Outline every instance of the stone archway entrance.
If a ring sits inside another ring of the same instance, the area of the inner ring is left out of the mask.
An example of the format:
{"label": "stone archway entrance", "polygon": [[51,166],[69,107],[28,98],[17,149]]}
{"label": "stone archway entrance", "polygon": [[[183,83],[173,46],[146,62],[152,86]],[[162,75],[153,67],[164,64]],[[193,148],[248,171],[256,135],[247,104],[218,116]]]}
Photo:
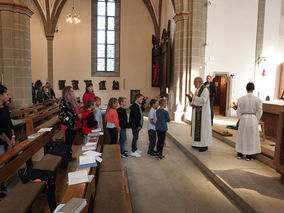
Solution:
{"label": "stone archway entrance", "polygon": [[231,81],[228,74],[220,74],[216,73],[213,79],[214,84],[215,83],[217,90],[217,94],[214,100],[213,107],[214,105],[214,115],[229,116],[230,102]]}

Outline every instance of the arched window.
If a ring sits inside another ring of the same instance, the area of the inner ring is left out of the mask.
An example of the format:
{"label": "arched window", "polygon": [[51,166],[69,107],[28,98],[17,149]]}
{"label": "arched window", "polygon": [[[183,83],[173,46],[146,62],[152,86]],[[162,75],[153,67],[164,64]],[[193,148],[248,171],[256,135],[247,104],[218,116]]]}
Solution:
{"label": "arched window", "polygon": [[92,0],[92,74],[95,76],[119,76],[120,72],[119,67],[120,69],[120,0]]}

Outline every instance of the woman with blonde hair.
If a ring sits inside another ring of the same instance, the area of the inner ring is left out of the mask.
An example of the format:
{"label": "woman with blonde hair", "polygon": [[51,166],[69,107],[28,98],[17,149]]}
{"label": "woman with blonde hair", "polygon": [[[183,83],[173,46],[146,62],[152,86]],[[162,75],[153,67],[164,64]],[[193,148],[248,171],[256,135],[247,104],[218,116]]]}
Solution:
{"label": "woman with blonde hair", "polygon": [[59,119],[61,124],[61,128],[64,135],[65,133],[65,139],[66,137],[65,143],[69,146],[70,150],[70,159],[73,160],[72,155],[72,144],[75,137],[76,133],[81,127],[81,121],[80,117],[81,117],[79,109],[74,93],[73,89],[71,86],[67,86],[63,89],[62,94],[62,99],[59,106]]}
{"label": "woman with blonde hair", "polygon": [[118,132],[122,131],[119,125],[119,121],[118,114],[116,110],[116,109],[118,106],[118,102],[117,98],[112,97],[109,101],[108,106],[106,118],[107,125],[106,126],[109,132],[111,139],[111,144],[117,144],[118,142]]}

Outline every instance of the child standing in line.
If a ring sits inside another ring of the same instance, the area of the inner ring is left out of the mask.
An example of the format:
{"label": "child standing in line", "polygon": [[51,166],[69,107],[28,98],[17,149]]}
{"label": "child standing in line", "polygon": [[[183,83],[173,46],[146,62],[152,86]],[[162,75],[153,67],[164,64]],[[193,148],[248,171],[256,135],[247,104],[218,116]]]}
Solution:
{"label": "child standing in line", "polygon": [[128,157],[127,150],[125,150],[125,145],[127,138],[126,129],[129,128],[129,125],[126,110],[124,107],[126,106],[126,98],[124,97],[119,97],[118,102],[120,106],[117,110],[118,115],[119,119],[119,124],[121,129],[120,134],[119,140],[121,155],[122,157],[126,158]]}
{"label": "child standing in line", "polygon": [[147,154],[151,155],[152,156],[156,156],[157,154],[158,153],[154,151],[154,149],[156,145],[156,129],[155,125],[157,120],[156,113],[156,111],[159,105],[159,103],[156,99],[152,99],[150,102],[151,108],[148,115],[148,130],[149,142],[149,146]]}
{"label": "child standing in line", "polygon": [[161,99],[159,102],[160,107],[156,112],[157,121],[156,124],[156,129],[158,137],[157,149],[158,155],[156,156],[160,159],[164,158],[165,157],[163,154],[163,150],[166,133],[168,129],[167,124],[167,122],[170,122],[170,118],[168,113],[169,112],[164,109],[167,107],[167,102],[165,99]]}
{"label": "child standing in line", "polygon": [[142,129],[143,123],[143,116],[142,112],[141,105],[143,99],[143,95],[141,94],[136,94],[135,97],[135,101],[130,107],[130,112],[129,123],[132,130],[133,137],[132,142],[132,147],[131,156],[136,157],[141,157],[142,151],[137,148],[137,143],[139,135],[139,131]]}
{"label": "child standing in line", "polygon": [[88,109],[83,109],[82,114],[83,124],[82,131],[84,135],[84,144],[87,144],[89,140],[89,136],[88,135],[93,131],[91,130],[96,129],[98,121],[97,123],[97,119],[96,121],[94,114],[94,110],[96,107],[94,99],[89,99],[91,100],[87,100],[86,104],[86,108]]}
{"label": "child standing in line", "polygon": [[100,107],[101,103],[101,98],[97,96],[94,99],[96,107],[94,112],[95,118],[97,121],[98,122],[97,127],[102,129],[102,131],[104,131],[103,126],[101,111],[99,107]]}
{"label": "child standing in line", "polygon": [[119,125],[119,121],[118,114],[116,110],[116,109],[118,105],[118,101],[117,99],[113,97],[114,98],[110,98],[108,105],[107,113],[106,116],[106,120],[107,124],[106,126],[109,132],[111,139],[111,144],[117,144],[118,142],[118,134],[121,130],[120,126]]}

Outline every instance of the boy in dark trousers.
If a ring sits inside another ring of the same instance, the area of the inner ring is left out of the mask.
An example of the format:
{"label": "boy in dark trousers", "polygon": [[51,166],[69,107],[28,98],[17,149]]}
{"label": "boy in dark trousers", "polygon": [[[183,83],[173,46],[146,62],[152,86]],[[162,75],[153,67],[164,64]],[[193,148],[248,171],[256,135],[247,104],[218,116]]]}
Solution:
{"label": "boy in dark trousers", "polygon": [[149,145],[147,154],[152,156],[156,156],[157,154],[154,150],[154,149],[156,145],[156,127],[155,127],[157,119],[156,116],[156,111],[159,105],[159,104],[158,100],[154,99],[153,98],[150,102],[151,108],[148,115],[148,127]]}
{"label": "boy in dark trousers", "polygon": [[119,142],[120,146],[121,156],[125,158],[128,157],[127,150],[125,150],[125,145],[127,138],[126,129],[129,128],[129,125],[126,110],[124,107],[126,106],[126,98],[124,97],[119,97],[118,102],[120,106],[121,107],[117,108],[117,111],[119,119],[119,125],[121,129],[120,133]]}
{"label": "boy in dark trousers", "polygon": [[157,148],[158,156],[156,156],[160,159],[164,158],[163,151],[164,144],[166,133],[168,129],[167,124],[167,122],[170,122],[170,118],[168,113],[165,109],[167,106],[167,102],[165,99],[161,99],[159,102],[160,107],[156,112],[157,121],[156,122],[156,129],[158,137]]}
{"label": "boy in dark trousers", "polygon": [[133,137],[132,142],[132,149],[131,156],[136,157],[141,157],[142,151],[138,149],[137,148],[137,141],[139,136],[139,132],[142,128],[143,124],[143,116],[141,108],[141,104],[143,99],[143,95],[141,94],[136,94],[135,98],[135,102],[130,106],[130,112],[129,123],[132,130]]}

